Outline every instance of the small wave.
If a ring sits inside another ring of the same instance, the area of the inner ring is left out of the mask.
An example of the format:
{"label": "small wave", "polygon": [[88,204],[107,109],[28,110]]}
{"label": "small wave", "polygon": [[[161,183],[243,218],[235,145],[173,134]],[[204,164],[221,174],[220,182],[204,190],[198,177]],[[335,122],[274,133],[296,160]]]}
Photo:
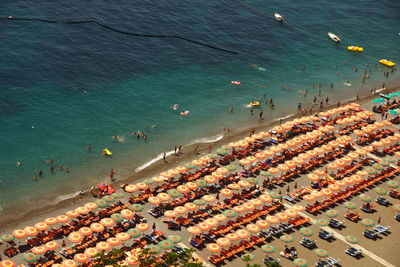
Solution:
{"label": "small wave", "polygon": [[[210,137],[201,138],[197,139],[187,145],[192,145],[198,143],[210,143],[215,142],[221,140],[224,136],[223,134],[220,134]],[[164,154],[165,153],[160,153],[159,155],[145,163],[135,169],[135,172],[138,172],[150,166],[163,158]],[[170,156],[170,155],[174,154],[174,151],[168,151],[167,153],[166,151],[166,156]]]}
{"label": "small wave", "polygon": [[210,143],[215,142],[221,140],[224,136],[223,134],[219,134],[214,136],[208,137],[200,138],[193,141],[194,142],[189,143],[189,145],[192,145],[198,143]]}
{"label": "small wave", "polygon": [[65,200],[74,198],[75,197],[79,195],[82,191],[78,191],[76,192],[75,192],[68,194],[63,195],[56,197],[55,202],[56,203],[58,203]]}
{"label": "small wave", "polygon": [[291,117],[295,115],[296,114],[289,114],[283,117],[277,118],[272,120],[272,122],[276,122],[282,120],[280,119],[284,120]]}
{"label": "small wave", "polygon": [[[138,172],[150,166],[156,162],[162,159],[164,155],[164,153],[160,153],[160,154],[156,156],[156,157],[145,163],[135,169],[135,172]],[[174,151],[168,151],[167,153],[166,151],[166,156],[170,156],[170,155],[174,154]]]}
{"label": "small wave", "polygon": [[375,90],[375,92],[380,92],[385,90],[387,88],[382,88]]}

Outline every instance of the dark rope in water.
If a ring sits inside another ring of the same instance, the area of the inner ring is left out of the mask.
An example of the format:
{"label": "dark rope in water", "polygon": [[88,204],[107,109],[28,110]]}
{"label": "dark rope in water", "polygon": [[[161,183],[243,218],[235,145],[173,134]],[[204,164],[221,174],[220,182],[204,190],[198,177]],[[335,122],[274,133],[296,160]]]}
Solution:
{"label": "dark rope in water", "polygon": [[181,40],[205,47],[233,54],[238,54],[238,52],[232,51],[214,46],[201,42],[193,40],[183,37],[176,35],[163,35],[147,34],[143,34],[125,31],[114,28],[106,25],[94,20],[70,21],[56,21],[44,19],[36,18],[23,18],[7,17],[9,18],[0,17],[0,20],[17,21],[35,21],[47,23],[58,24],[95,24],[105,29],[121,34],[138,37],[153,38],[157,38],[176,39]]}

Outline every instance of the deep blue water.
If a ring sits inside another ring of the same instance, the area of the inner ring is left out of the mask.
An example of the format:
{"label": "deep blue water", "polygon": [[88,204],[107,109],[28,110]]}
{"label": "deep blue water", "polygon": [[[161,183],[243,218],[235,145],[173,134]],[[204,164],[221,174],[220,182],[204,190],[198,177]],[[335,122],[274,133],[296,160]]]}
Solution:
{"label": "deep blue water", "polygon": [[[138,166],[178,144],[186,144],[200,138],[210,137],[222,132],[222,127],[236,127],[257,121],[249,115],[245,104],[264,95],[275,98],[276,109],[264,108],[266,118],[270,119],[294,113],[298,102],[310,103],[319,88],[313,89],[312,84],[322,83],[323,97],[329,96],[332,102],[359,94],[367,94],[371,87],[394,81],[398,74],[394,74],[388,80],[383,77],[383,68],[374,66],[381,57],[400,62],[398,26],[400,22],[400,1],[287,1],[248,1],[258,12],[245,7],[234,1],[58,1],[14,1],[1,1],[0,16],[43,18],[55,20],[94,20],[122,30],[140,33],[178,35],[240,53],[235,55],[199,46],[180,40],[133,37],[108,31],[93,24],[75,25],[49,24],[34,22],[0,20],[0,144],[0,205],[6,207],[45,196],[50,198],[56,192],[66,194],[103,180],[110,167],[120,170],[120,176],[127,175]],[[344,45],[359,45],[365,47],[365,54],[354,54],[328,40],[327,31],[331,31],[342,37]],[[68,174],[58,169],[52,175],[43,162],[49,159],[55,160],[55,165],[65,164],[72,171]],[[145,130],[149,137],[148,143],[136,139],[128,133],[133,130]],[[371,77],[363,87],[360,78],[367,62],[372,70]],[[281,25],[270,17],[277,10],[285,16],[287,22]],[[176,103],[180,105],[179,111],[190,110],[190,117],[183,117],[168,107]],[[115,153],[112,159],[104,159],[99,153],[106,146]],[[118,135],[126,139],[124,144],[113,143],[112,135]],[[37,183],[31,178],[41,169],[46,172]],[[296,91],[307,89],[311,93],[306,99]],[[242,86],[231,86],[230,80],[242,81]],[[354,85],[348,88],[342,84],[348,80]],[[262,71],[248,63],[255,63],[266,70]],[[233,114],[227,112],[229,105],[236,109]],[[280,85],[288,86],[292,91],[281,90]],[[90,145],[94,148],[91,154],[85,148]],[[333,89],[328,88],[331,81],[336,85]],[[158,128],[145,129],[156,123]],[[22,166],[16,167],[16,161],[22,162]]]}

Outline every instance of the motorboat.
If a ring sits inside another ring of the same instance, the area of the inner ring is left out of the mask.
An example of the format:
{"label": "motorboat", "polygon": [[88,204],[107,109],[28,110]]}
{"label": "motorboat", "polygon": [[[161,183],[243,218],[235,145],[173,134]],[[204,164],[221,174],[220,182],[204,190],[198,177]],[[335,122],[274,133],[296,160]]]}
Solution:
{"label": "motorboat", "polygon": [[331,32],[328,32],[328,37],[333,41],[337,43],[339,43],[341,40],[338,36]]}
{"label": "motorboat", "polygon": [[280,22],[283,22],[284,18],[282,15],[276,12],[274,14],[275,19]]}

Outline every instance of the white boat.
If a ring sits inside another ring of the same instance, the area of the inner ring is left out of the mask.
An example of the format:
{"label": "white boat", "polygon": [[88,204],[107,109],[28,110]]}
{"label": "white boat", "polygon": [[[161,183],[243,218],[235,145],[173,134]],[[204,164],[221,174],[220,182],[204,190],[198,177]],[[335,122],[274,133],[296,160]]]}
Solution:
{"label": "white boat", "polygon": [[280,14],[276,12],[274,14],[275,19],[278,21],[282,22],[284,19],[284,17]]}
{"label": "white boat", "polygon": [[331,32],[328,32],[328,35],[331,40],[337,43],[341,41],[341,40],[338,36]]}

